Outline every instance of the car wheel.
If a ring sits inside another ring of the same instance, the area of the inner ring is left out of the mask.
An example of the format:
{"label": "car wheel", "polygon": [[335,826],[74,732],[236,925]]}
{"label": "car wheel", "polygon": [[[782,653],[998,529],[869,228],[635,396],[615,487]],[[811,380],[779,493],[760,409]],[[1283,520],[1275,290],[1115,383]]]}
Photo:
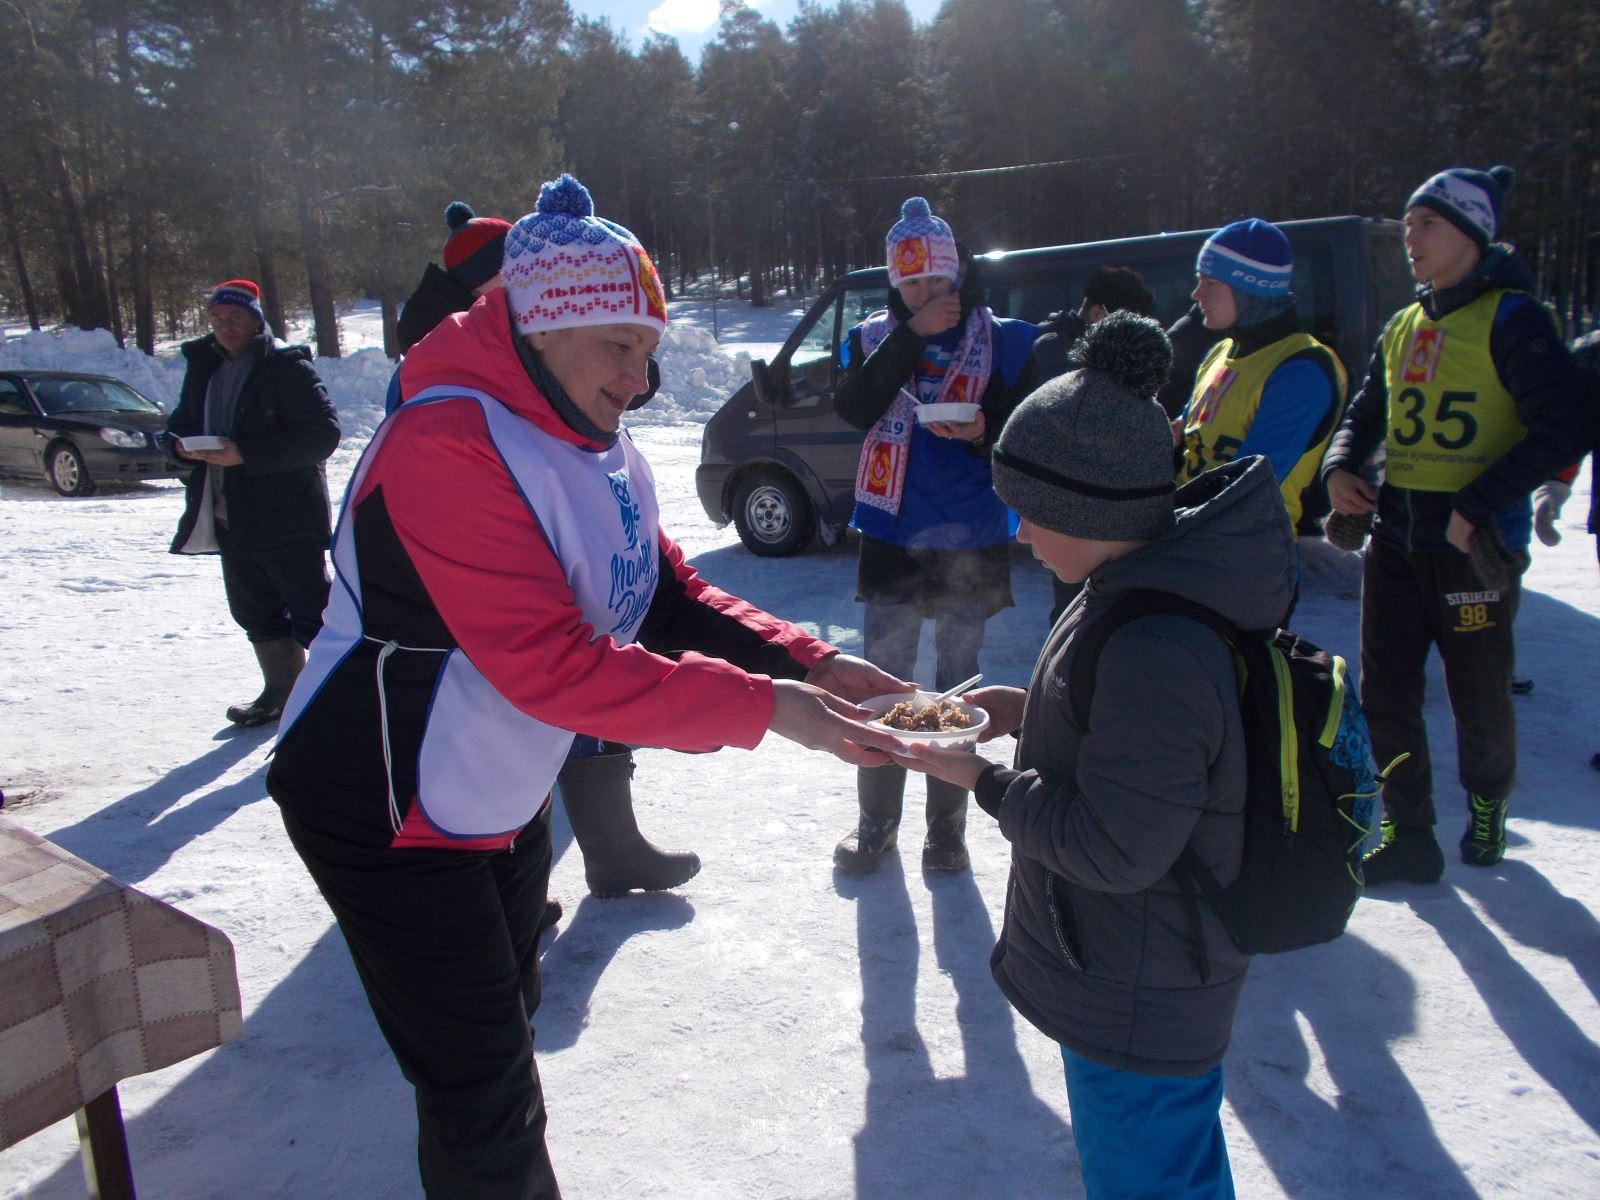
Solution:
{"label": "car wheel", "polygon": [[787,472],[776,470],[759,470],[745,477],[738,486],[734,506],[734,521],[743,544],[755,555],[769,557],[782,557],[798,553],[812,542],[815,532],[815,519],[810,500],[797,480]]}
{"label": "car wheel", "polygon": [[48,481],[62,496],[87,496],[95,489],[80,452],[71,443],[59,442],[48,451],[46,460]]}

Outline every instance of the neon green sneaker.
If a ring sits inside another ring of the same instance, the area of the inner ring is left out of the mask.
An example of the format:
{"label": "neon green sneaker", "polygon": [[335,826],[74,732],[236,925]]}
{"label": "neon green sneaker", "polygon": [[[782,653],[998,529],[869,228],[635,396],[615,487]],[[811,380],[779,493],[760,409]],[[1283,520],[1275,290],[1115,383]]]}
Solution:
{"label": "neon green sneaker", "polygon": [[1468,798],[1471,820],[1460,842],[1460,852],[1463,863],[1476,866],[1494,866],[1503,860],[1506,847],[1505,831],[1509,799],[1493,799],[1469,792]]}

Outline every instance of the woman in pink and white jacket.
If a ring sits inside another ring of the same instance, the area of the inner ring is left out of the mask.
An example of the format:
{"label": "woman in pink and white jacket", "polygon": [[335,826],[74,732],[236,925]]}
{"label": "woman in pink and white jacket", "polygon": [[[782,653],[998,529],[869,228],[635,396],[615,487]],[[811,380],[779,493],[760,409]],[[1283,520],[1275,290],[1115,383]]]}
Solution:
{"label": "woman in pink and white jacket", "polygon": [[543,187],[536,208],[507,234],[501,287],[444,322],[411,350],[401,371],[406,402],[376,432],[350,483],[332,547],[336,578],[323,629],[286,707],[268,781],[291,839],[337,918],[380,1026],[417,1097],[421,1181],[429,1197],[558,1197],[544,1139],[545,1111],[528,1025],[538,1001],[537,933],[550,871],[549,792],[577,731],[614,742],[703,751],[727,745],[753,748],[769,730],[859,765],[882,763],[893,738],[855,723],[855,700],[911,686],[702,581],[661,527],[650,468],[619,423],[641,393],[667,317],[656,268],[628,230],[595,216],[587,190],[568,175]]}

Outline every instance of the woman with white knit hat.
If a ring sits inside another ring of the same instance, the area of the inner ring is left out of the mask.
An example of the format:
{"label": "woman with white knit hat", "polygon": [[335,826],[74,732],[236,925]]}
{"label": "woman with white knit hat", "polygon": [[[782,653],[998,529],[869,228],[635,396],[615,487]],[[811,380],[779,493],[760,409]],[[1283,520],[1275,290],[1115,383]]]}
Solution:
{"label": "woman with white knit hat", "polygon": [[538,930],[550,870],[549,793],[578,730],[620,745],[648,744],[692,751],[757,744],[769,730],[859,764],[881,761],[893,738],[851,722],[864,713],[848,701],[909,686],[704,582],[661,528],[651,471],[620,422],[648,391],[649,361],[668,319],[652,260],[628,230],[596,216],[586,189],[566,175],[542,188],[537,207],[506,234],[501,287],[446,320],[406,356],[402,382],[407,401],[375,434],[351,481],[332,549],[337,581],[322,632],[286,709],[268,784],[293,842],[338,920],[377,1020],[417,1098],[419,1172],[429,1197],[556,1197],[559,1193],[544,1143],[545,1113],[528,1024],[538,1002]]}

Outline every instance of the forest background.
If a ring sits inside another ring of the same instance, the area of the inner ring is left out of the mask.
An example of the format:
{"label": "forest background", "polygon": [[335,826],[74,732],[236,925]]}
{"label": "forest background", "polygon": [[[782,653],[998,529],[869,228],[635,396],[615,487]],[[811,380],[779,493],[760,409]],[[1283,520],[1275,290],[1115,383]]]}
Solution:
{"label": "forest background", "polygon": [[803,3],[785,29],[737,0],[722,0],[718,33],[692,64],[672,39],[652,33],[641,44],[555,0],[0,0],[0,308],[37,326],[104,328],[144,352],[196,325],[210,284],[238,274],[257,279],[276,330],[288,311],[310,310],[318,356],[339,355],[336,303],[358,294],[381,301],[390,355],[397,309],[446,236],[442,209],[454,198],[509,221],[530,209],[540,182],[567,168],[588,184],[602,213],[631,227],[655,257],[670,290],[725,285],[758,304],[811,291],[837,273],[882,262],[882,237],[904,196],[923,193],[976,252],[1207,227],[1250,214],[1276,220],[1347,213],[1396,218],[1409,191],[1437,168],[1507,162],[1519,172],[1503,235],[1519,247],[1573,335],[1594,324],[1600,284],[1600,0],[946,0],[931,23],[915,23],[900,0]]}

